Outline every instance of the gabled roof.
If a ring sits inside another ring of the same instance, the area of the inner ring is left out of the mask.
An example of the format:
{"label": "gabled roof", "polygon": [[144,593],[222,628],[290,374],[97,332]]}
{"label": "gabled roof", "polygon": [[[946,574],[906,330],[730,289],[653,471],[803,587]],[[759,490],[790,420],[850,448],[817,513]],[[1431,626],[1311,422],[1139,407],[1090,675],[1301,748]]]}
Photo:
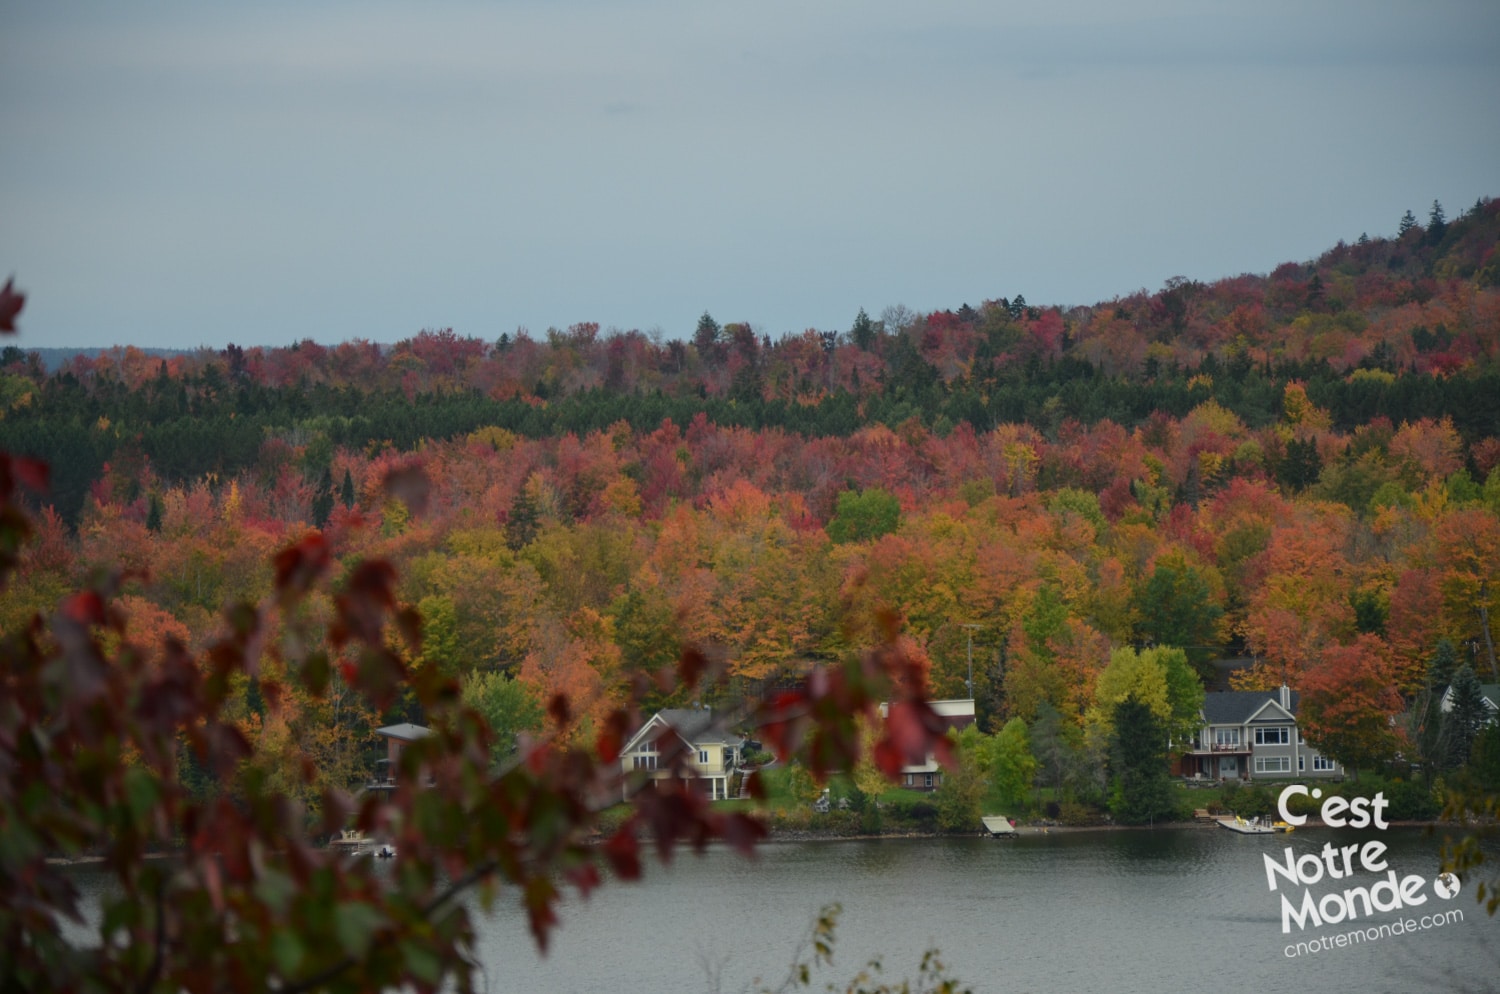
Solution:
{"label": "gabled roof", "polygon": [[424,738],[431,734],[431,729],[410,723],[401,723],[395,725],[383,727],[376,730],[374,734],[387,738],[410,742]]}
{"label": "gabled roof", "polygon": [[663,726],[669,728],[690,746],[713,744],[736,745],[742,741],[742,737],[724,728],[711,709],[665,709],[658,712],[630,737],[621,752],[628,752],[636,747],[650,729]]}
{"label": "gabled roof", "polygon": [[[1486,705],[1493,711],[1500,711],[1500,684],[1493,683],[1480,685],[1482,697]],[[1451,709],[1452,703],[1452,686],[1451,684],[1444,690],[1440,703],[1442,710],[1447,711]]]}
{"label": "gabled roof", "polygon": [[[1254,720],[1283,722],[1289,721],[1279,703],[1279,691],[1227,691],[1206,693],[1202,710],[1207,725],[1244,725]],[[1299,694],[1293,690],[1290,696],[1290,713],[1294,717],[1298,709]]]}
{"label": "gabled roof", "polygon": [[1249,720],[1251,724],[1258,723],[1284,723],[1295,720],[1292,714],[1280,705],[1280,699],[1278,695],[1264,702],[1252,715]]}

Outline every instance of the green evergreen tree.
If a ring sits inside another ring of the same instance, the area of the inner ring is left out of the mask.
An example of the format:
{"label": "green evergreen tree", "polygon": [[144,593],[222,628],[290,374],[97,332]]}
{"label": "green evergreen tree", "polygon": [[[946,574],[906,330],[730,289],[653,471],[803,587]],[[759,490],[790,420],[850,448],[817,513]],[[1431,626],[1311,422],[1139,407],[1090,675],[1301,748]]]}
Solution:
{"label": "green evergreen tree", "polygon": [[856,347],[863,351],[870,351],[876,342],[878,336],[877,325],[861,307],[850,330],[850,336]]}
{"label": "green evergreen tree", "polygon": [[1167,736],[1164,728],[1149,706],[1131,696],[1120,702],[1114,710],[1114,726],[1109,763],[1112,782],[1110,807],[1115,819],[1124,824],[1147,824],[1172,818],[1175,808],[1167,762]]}
{"label": "green evergreen tree", "polygon": [[1398,237],[1406,235],[1410,231],[1418,225],[1415,217],[1411,211],[1407,210],[1403,215],[1398,226]]}
{"label": "green evergreen tree", "polygon": [[355,490],[350,470],[346,468],[340,490],[340,499],[346,509],[353,509],[355,502]]}
{"label": "green evergreen tree", "polygon": [[325,467],[318,484],[312,501],[311,508],[314,526],[320,530],[325,527],[331,515],[334,503],[333,483],[330,469]]}
{"label": "green evergreen tree", "polygon": [[1443,731],[1449,767],[1459,767],[1468,763],[1474,738],[1492,717],[1483,699],[1483,690],[1472,668],[1465,663],[1456,672],[1449,690],[1448,708],[1443,720]]}
{"label": "green evergreen tree", "polygon": [[1071,764],[1072,755],[1076,750],[1077,740],[1081,734],[1076,725],[1064,721],[1061,714],[1050,702],[1042,701],[1036,709],[1036,714],[1029,730],[1032,751],[1037,763],[1040,782],[1059,790],[1063,787]]}
{"label": "green evergreen tree", "polygon": [[1441,706],[1443,695],[1450,683],[1458,661],[1451,642],[1445,639],[1440,641],[1427,665],[1423,685],[1411,707],[1409,732],[1422,765],[1425,778],[1429,783],[1434,773],[1447,768],[1449,759],[1444,736],[1444,713]]}
{"label": "green evergreen tree", "polygon": [[1459,659],[1455,645],[1451,640],[1444,638],[1437,643],[1428,664],[1428,672],[1429,680],[1439,695],[1446,686],[1452,682],[1459,665]]}
{"label": "green evergreen tree", "polygon": [[1276,464],[1276,475],[1279,482],[1291,491],[1298,492],[1317,482],[1322,466],[1315,440],[1310,438],[1305,440],[1293,438],[1287,442],[1284,457]]}
{"label": "green evergreen tree", "polygon": [[1439,201],[1434,199],[1429,216],[1429,222],[1427,230],[1427,239],[1430,244],[1436,244],[1441,241],[1446,231],[1447,225],[1445,213]]}
{"label": "green evergreen tree", "polygon": [[511,549],[519,551],[531,542],[539,531],[542,515],[542,510],[531,492],[531,488],[523,486],[513,501],[505,525],[507,543]]}
{"label": "green evergreen tree", "polygon": [[723,360],[723,349],[721,341],[721,327],[705,310],[698,321],[692,340],[700,360],[714,366]]}
{"label": "green evergreen tree", "polygon": [[1475,785],[1482,790],[1490,792],[1500,791],[1500,724],[1492,723],[1482,728],[1472,743],[1469,765],[1469,772]]}
{"label": "green evergreen tree", "polygon": [[149,505],[146,523],[146,528],[153,533],[159,533],[163,525],[163,506],[160,496],[153,492],[149,499]]}

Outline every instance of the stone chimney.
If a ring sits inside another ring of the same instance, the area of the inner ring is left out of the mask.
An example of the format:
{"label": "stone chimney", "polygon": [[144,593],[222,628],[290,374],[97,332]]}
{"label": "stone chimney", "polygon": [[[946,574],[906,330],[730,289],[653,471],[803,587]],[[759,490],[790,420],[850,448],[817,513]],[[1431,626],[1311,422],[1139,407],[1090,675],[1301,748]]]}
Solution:
{"label": "stone chimney", "polygon": [[1282,708],[1286,710],[1290,713],[1290,691],[1288,685],[1283,683],[1280,688],[1279,694],[1280,698],[1279,702]]}

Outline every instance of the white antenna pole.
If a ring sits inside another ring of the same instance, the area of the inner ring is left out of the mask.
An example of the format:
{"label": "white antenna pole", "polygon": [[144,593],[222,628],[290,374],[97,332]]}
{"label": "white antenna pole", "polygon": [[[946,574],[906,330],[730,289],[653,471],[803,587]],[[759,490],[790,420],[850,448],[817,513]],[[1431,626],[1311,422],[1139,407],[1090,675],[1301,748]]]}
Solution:
{"label": "white antenna pole", "polygon": [[967,650],[968,674],[967,682],[968,696],[972,700],[974,696],[973,685],[972,644],[973,630],[986,628],[986,626],[978,624],[969,623],[960,625],[967,630],[968,639]]}

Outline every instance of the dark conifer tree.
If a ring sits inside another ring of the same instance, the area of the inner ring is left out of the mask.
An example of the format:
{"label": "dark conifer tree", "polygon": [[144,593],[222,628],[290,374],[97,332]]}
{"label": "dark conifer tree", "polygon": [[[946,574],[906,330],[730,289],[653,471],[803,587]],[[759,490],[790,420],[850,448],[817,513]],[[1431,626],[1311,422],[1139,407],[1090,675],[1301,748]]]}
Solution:
{"label": "dark conifer tree", "polygon": [[1482,688],[1472,668],[1465,663],[1456,672],[1449,690],[1448,706],[1443,721],[1443,731],[1449,767],[1463,766],[1468,762],[1474,738],[1490,719],[1491,715],[1484,701]]}
{"label": "dark conifer tree", "polygon": [[877,329],[875,323],[861,307],[850,330],[850,336],[857,348],[867,352],[871,350],[877,340]]}
{"label": "dark conifer tree", "polygon": [[331,515],[334,503],[333,485],[330,468],[325,468],[317,486],[311,507],[314,526],[320,530],[325,527]]}
{"label": "dark conifer tree", "polygon": [[1114,712],[1114,728],[1109,766],[1112,780],[1111,809],[1117,820],[1126,824],[1145,824],[1172,818],[1175,808],[1167,762],[1167,734],[1161,722],[1146,704],[1131,696],[1117,705]]}

